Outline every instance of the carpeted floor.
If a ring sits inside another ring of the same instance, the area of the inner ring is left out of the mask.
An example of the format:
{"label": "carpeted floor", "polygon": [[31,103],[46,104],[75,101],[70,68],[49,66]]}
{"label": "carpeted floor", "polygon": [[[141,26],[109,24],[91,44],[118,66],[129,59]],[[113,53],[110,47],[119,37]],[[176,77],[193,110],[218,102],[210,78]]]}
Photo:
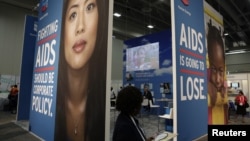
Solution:
{"label": "carpeted floor", "polygon": [[26,130],[21,127],[13,122],[7,122],[9,123],[0,124],[0,140],[5,141],[41,141],[35,137]]}
{"label": "carpeted floor", "polygon": [[[42,141],[30,132],[28,130],[28,121],[16,121],[16,115],[12,114],[9,112],[1,111],[0,109],[0,141]],[[164,128],[165,121],[158,118],[158,116],[154,115],[145,115],[138,118],[142,128],[143,128],[147,136],[151,136],[157,134],[157,132],[159,132],[163,131],[165,127]],[[250,125],[250,116],[249,112],[245,119],[245,121],[243,124],[240,116],[236,121],[234,113],[231,113],[229,123],[229,125]],[[116,118],[119,113],[117,111],[113,110],[112,110],[110,114],[110,141],[112,138],[112,134]],[[205,135],[200,138],[195,140],[198,141],[207,141],[207,136]]]}

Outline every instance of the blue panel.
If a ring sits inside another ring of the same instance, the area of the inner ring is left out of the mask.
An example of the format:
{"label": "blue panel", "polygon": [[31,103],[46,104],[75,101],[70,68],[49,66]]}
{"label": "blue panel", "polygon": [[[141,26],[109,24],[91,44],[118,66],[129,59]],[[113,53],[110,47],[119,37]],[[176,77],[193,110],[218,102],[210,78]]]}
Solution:
{"label": "blue panel", "polygon": [[26,18],[25,24],[24,39],[23,49],[22,58],[21,72],[20,81],[19,103],[18,110],[17,120],[29,120],[29,115],[30,111],[29,110],[31,97],[32,79],[33,68],[34,58],[35,45],[36,41],[37,29],[37,17],[35,17],[27,15]]}
{"label": "blue panel", "polygon": [[206,37],[205,32],[204,21],[203,0],[179,0],[174,2],[174,10],[175,20],[175,24],[176,52],[176,78],[177,94],[176,92],[177,100],[177,125],[178,141],[183,141],[192,140],[201,136],[207,133],[207,123],[208,119],[207,104],[207,83],[206,60],[206,50],[205,39]]}
{"label": "blue panel", "polygon": [[59,0],[41,0],[39,8],[38,25],[38,31],[36,43],[34,62],[33,80],[32,83],[30,113],[30,131],[45,140],[54,140],[55,113],[56,109],[56,101],[57,83],[58,63],[60,43],[61,27],[61,21],[62,13],[63,1]]}

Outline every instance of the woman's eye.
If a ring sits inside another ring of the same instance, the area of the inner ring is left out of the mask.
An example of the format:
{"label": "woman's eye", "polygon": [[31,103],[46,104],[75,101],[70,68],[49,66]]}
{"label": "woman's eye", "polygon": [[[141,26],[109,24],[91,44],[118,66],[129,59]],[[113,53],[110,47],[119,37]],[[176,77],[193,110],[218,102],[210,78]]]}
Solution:
{"label": "woman's eye", "polygon": [[94,9],[96,5],[94,3],[90,3],[87,7],[86,11],[87,10],[89,12]]}
{"label": "woman's eye", "polygon": [[76,18],[76,12],[74,12],[70,15],[69,19],[72,20]]}

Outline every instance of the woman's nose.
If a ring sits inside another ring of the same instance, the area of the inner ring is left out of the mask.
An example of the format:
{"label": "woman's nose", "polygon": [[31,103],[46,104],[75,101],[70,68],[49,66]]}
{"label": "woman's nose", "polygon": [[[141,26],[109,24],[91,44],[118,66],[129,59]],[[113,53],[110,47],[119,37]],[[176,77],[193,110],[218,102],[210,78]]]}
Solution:
{"label": "woman's nose", "polygon": [[83,28],[78,28],[77,30],[77,34],[79,34],[85,31],[84,30]]}
{"label": "woman's nose", "polygon": [[85,26],[84,17],[83,16],[79,16],[77,24],[77,29],[76,33],[79,34],[85,31]]}

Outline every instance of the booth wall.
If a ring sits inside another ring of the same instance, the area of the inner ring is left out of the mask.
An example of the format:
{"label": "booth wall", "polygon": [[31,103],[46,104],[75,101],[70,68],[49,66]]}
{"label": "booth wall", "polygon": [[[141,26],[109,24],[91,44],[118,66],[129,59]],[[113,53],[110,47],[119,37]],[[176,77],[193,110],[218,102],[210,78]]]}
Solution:
{"label": "booth wall", "polygon": [[0,4],[0,51],[0,66],[1,64],[0,74],[8,74],[20,76],[21,62],[23,46],[24,31],[25,15],[28,14],[32,15],[32,11],[29,11],[21,8],[15,7],[1,3]]}
{"label": "booth wall", "polygon": [[[124,63],[123,68],[123,82],[124,86],[131,85],[132,85],[139,88],[143,93],[143,88],[144,84],[148,84],[151,92],[154,98],[154,102],[157,104],[161,104],[155,99],[164,97],[171,98],[173,97],[171,90],[172,86],[172,57],[171,34],[171,30],[166,30],[157,33],[151,34],[136,38],[124,41],[124,45],[125,45],[123,57],[124,58],[124,62],[126,62],[126,49],[131,48],[132,48],[153,43],[159,42],[159,69],[142,70],[134,71],[127,71],[126,68],[126,63]],[[163,84],[164,83],[169,83],[170,85],[170,93],[164,94],[161,91],[161,84]],[[132,79],[128,78],[128,74],[132,76]]]}
{"label": "booth wall", "polygon": [[112,43],[113,43],[112,46],[112,61],[111,78],[113,80],[122,80],[122,75],[123,61],[123,57],[122,59],[123,53],[123,41],[118,39],[113,38]]}

